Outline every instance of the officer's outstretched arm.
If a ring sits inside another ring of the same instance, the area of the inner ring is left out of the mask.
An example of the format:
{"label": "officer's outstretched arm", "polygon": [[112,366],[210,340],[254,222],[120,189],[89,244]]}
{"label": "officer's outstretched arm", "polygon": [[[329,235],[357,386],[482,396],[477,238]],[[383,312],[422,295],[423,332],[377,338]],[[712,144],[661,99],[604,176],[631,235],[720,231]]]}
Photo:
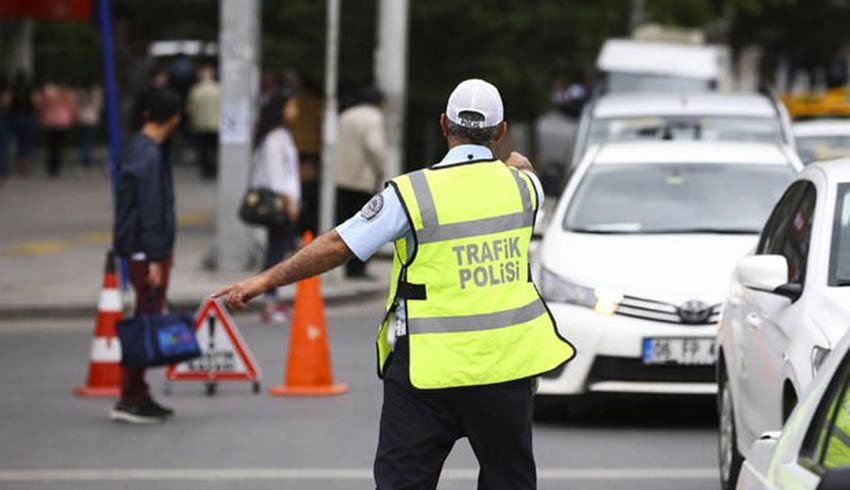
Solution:
{"label": "officer's outstretched arm", "polygon": [[334,229],[322,235],[288,259],[282,262],[258,275],[222,289],[211,296],[215,298],[222,297],[229,308],[237,311],[245,308],[250,300],[273,288],[280,287],[320,274],[343,264],[355,256]]}

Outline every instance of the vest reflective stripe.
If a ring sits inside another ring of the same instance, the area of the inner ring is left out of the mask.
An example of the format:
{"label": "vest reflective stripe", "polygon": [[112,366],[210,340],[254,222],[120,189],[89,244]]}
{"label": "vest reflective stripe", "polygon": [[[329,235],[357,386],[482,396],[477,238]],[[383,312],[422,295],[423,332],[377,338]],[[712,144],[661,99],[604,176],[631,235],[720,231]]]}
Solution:
{"label": "vest reflective stripe", "polygon": [[516,309],[486,314],[448,317],[415,318],[408,322],[409,333],[438,333],[485,330],[501,328],[527,322],[535,319],[548,312],[541,301],[536,300],[524,306]]}
{"label": "vest reflective stripe", "polygon": [[439,225],[437,218],[436,209],[430,189],[425,178],[424,173],[420,172],[415,172],[410,174],[410,181],[420,207],[419,210],[423,226],[427,228]]}
{"label": "vest reflective stripe", "polygon": [[377,339],[379,376],[392,349],[385,339],[392,311],[403,301],[406,315],[409,350],[409,371],[411,384],[421,390],[492,384],[534,376],[555,368],[574,357],[574,348],[558,334],[554,321],[531,281],[528,253],[537,205],[536,189],[528,176],[497,161],[467,163],[418,171],[395,178],[390,182],[406,212],[414,239],[396,241],[392,281],[386,315]]}
{"label": "vest reflective stripe", "polygon": [[526,211],[514,214],[450,224],[442,225],[423,229],[417,237],[420,244],[424,244],[480,235],[490,234],[533,226],[534,216]]}
{"label": "vest reflective stripe", "polygon": [[511,174],[515,180],[518,186],[523,206],[524,211],[533,213],[534,211],[530,195],[530,192],[527,186],[518,172],[511,172]]}

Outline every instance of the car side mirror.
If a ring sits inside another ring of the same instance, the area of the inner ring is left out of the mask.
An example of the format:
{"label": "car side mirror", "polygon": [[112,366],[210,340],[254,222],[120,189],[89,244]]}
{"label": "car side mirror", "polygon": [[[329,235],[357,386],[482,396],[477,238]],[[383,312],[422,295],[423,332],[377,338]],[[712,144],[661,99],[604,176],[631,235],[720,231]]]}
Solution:
{"label": "car side mirror", "polygon": [[537,213],[534,229],[532,236],[533,241],[538,240],[536,241],[542,240],[544,232],[550,223],[551,219],[548,215],[544,209],[540,209]]}
{"label": "car side mirror", "polygon": [[738,262],[735,272],[739,282],[748,288],[758,291],[771,293],[783,296],[795,301],[802,295],[802,286],[798,284],[788,283],[788,269],[787,260],[782,255],[751,255],[743,258]]}
{"label": "car side mirror", "polygon": [[845,490],[850,488],[850,467],[843,467],[830,470],[824,475],[816,489],[817,490]]}

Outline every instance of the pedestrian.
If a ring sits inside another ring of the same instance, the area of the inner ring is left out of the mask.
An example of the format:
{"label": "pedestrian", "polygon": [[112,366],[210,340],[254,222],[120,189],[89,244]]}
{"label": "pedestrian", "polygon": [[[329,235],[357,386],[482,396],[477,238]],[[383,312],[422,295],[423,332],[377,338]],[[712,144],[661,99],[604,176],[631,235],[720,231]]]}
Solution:
{"label": "pedestrian", "polygon": [[537,481],[532,448],[532,416],[534,377],[564,364],[574,356],[574,348],[560,336],[553,319],[531,280],[528,253],[535,215],[544,196],[529,160],[516,152],[503,164],[491,150],[506,133],[501,96],[492,84],[476,79],[462,82],[451,94],[440,124],[450,151],[435,166],[390,179],[388,185],[348,221],[323,235],[289,259],[258,275],[218,291],[212,296],[223,297],[230,308],[241,309],[252,298],[273,287],[288,284],[344,264],[353,257],[368,258],[386,242],[393,241],[396,248],[390,294],[378,339],[378,372],[384,383],[384,397],[374,474],[378,489],[436,489],[442,465],[456,440],[467,436],[480,464],[478,489],[534,489]]}
{"label": "pedestrian", "polygon": [[[254,139],[254,168],[252,176],[252,187],[269,189],[283,198],[288,219],[285,225],[271,225],[266,226],[267,240],[263,270],[268,269],[281,261],[294,247],[294,238],[293,233],[298,216],[301,193],[298,152],[289,129],[298,116],[300,110],[294,89],[287,86],[281,86],[271,93],[261,110]],[[276,289],[272,288],[267,291],[265,297],[266,301],[261,320],[265,323],[282,323],[288,320],[287,308],[284,302],[278,299]]]}
{"label": "pedestrian", "polygon": [[[129,276],[136,298],[135,315],[162,313],[165,305],[176,236],[175,196],[171,167],[163,159],[160,145],[178,127],[181,114],[181,102],[179,96],[169,90],[160,90],[150,95],[143,113],[144,123],[141,129],[129,142],[122,157],[116,200],[114,228],[114,250],[120,255],[129,259]],[[145,380],[145,368],[122,366],[121,396],[111,413],[111,419],[136,423],[149,423],[161,421],[172,415],[173,411],[158,404],[152,398]]]}
{"label": "pedestrian", "polygon": [[[133,131],[139,131],[144,124],[144,113],[145,109],[149,104],[149,100],[158,92],[162,90],[172,90],[171,75],[168,69],[161,67],[154,71],[147,85],[138,93],[133,102],[133,106],[131,112],[131,127]],[[171,163],[174,137],[171,135],[160,143],[163,162],[169,166]]]}
{"label": "pedestrian", "polygon": [[196,143],[198,154],[198,161],[202,179],[213,179],[216,175],[216,155],[218,143],[218,137],[220,110],[220,87],[214,76],[214,72],[212,66],[206,65],[200,69],[197,83],[193,85],[189,93],[187,105],[187,113]]}
{"label": "pedestrian", "polygon": [[[384,117],[381,108],[384,98],[382,92],[376,88],[371,87],[362,91],[356,103],[341,113],[338,124],[338,138],[334,156],[336,168],[336,222],[340,223],[355,213],[366,204],[383,183],[386,171],[386,145]],[[354,258],[345,265],[346,276],[350,278],[369,278],[365,262]]]}
{"label": "pedestrian", "polygon": [[47,149],[47,172],[49,177],[55,178],[61,172],[64,148],[67,137],[76,120],[77,114],[76,102],[72,91],[64,84],[48,81],[37,95],[36,102],[38,109],[39,124],[44,129]]}
{"label": "pedestrian", "polygon": [[86,86],[79,89],[77,94],[78,106],[78,121],[80,132],[80,160],[83,166],[87,168],[91,166],[93,160],[92,156],[103,107],[103,94],[101,86],[98,82],[94,81]]}
{"label": "pedestrian", "polygon": [[11,89],[4,75],[0,74],[0,189],[4,186],[9,174],[9,168],[8,164],[9,160],[9,137],[11,130],[11,118],[9,108],[11,102],[12,94]]}
{"label": "pedestrian", "polygon": [[16,169],[19,174],[25,175],[29,173],[37,128],[36,110],[35,101],[36,97],[35,90],[26,72],[20,71],[16,73],[11,92],[11,99],[9,106],[11,124],[15,139],[16,153]]}

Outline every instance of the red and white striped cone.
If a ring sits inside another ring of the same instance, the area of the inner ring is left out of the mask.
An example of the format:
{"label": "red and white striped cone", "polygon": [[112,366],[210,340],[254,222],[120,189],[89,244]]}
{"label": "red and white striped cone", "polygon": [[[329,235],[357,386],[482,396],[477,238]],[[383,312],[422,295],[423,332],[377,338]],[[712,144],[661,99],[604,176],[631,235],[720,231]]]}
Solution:
{"label": "red and white striped cone", "polygon": [[121,351],[120,342],[117,338],[115,324],[122,319],[122,299],[119,287],[115,264],[115,256],[111,250],[107,254],[103,284],[98,303],[97,323],[92,344],[88,378],[85,386],[78,386],[74,388],[74,395],[85,397],[116,397],[120,396],[121,374]]}

